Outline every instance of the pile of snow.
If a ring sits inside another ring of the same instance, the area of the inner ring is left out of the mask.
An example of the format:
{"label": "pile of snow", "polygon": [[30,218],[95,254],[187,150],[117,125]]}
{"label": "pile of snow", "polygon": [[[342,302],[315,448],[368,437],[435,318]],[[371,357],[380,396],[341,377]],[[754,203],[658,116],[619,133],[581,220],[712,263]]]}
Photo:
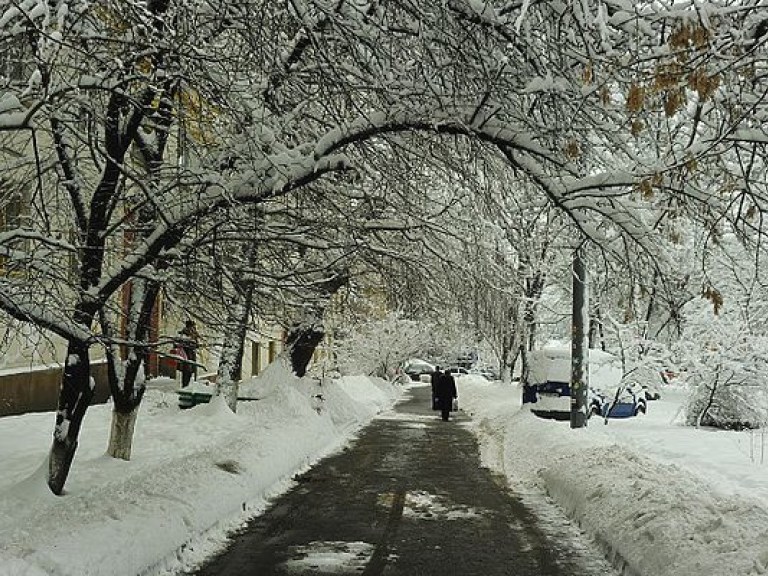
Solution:
{"label": "pile of snow", "polygon": [[[261,376],[243,385],[241,395],[258,399],[239,403],[237,415],[230,411],[221,397],[187,410],[178,409],[177,383],[168,379],[154,381],[147,392],[138,419],[131,463],[104,456],[112,408],[108,405],[92,407],[85,419],[80,444],[64,497],[53,497],[45,483],[48,450],[54,421],[53,413],[0,418],[0,576],[77,575],[132,575],[179,571],[223,545],[226,533],[265,508],[268,499],[290,487],[295,474],[347,443],[353,434],[379,412],[391,406],[402,392],[397,386],[369,377],[349,377],[323,382],[308,378],[298,379],[277,361]],[[194,383],[194,391],[212,391],[205,383]]]}
{"label": "pile of snow", "polygon": [[604,548],[609,557],[628,574],[643,576],[696,576],[703,574],[722,576],[744,576],[768,573],[768,449],[768,435],[759,431],[717,431],[679,426],[683,391],[665,387],[661,400],[650,403],[648,415],[625,420],[612,420],[605,426],[602,419],[592,419],[587,429],[571,430],[568,423],[537,418],[520,405],[521,393],[519,387],[466,378],[459,381],[459,394],[463,409],[474,416],[471,426],[480,438],[484,464],[506,476],[511,487],[524,494],[539,486]]}

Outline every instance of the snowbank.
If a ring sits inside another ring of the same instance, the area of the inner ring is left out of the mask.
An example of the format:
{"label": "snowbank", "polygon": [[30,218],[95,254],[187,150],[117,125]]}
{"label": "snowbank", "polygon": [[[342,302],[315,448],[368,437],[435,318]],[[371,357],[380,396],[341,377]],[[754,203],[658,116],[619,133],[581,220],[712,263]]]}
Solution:
{"label": "snowbank", "polygon": [[45,464],[54,418],[53,414],[34,414],[0,419],[0,574],[6,576],[70,575],[75,576],[156,574],[178,571],[221,546],[227,531],[264,508],[269,498],[289,488],[294,475],[340,447],[377,413],[393,404],[401,390],[386,382],[365,377],[349,377],[324,383],[292,376],[276,362],[262,375],[243,386],[244,393],[258,400],[239,403],[237,415],[230,412],[221,398],[185,411],[178,408],[175,381],[157,380],[147,393],[138,419],[132,462],[123,462],[104,456],[110,417],[110,406],[93,406],[87,415],[78,452],[64,498],[53,497],[45,485]]}
{"label": "snowbank", "polygon": [[644,576],[744,576],[768,573],[768,487],[766,481],[765,435],[758,432],[732,432],[685,428],[676,424],[683,393],[669,388],[661,400],[649,404],[649,415],[621,421],[592,420],[586,429],[571,430],[567,422],[543,421],[520,407],[520,388],[465,378],[459,381],[459,393],[463,408],[474,415],[472,426],[480,438],[484,464],[505,474],[511,486],[525,493],[533,484],[542,488],[594,538],[625,574]]}

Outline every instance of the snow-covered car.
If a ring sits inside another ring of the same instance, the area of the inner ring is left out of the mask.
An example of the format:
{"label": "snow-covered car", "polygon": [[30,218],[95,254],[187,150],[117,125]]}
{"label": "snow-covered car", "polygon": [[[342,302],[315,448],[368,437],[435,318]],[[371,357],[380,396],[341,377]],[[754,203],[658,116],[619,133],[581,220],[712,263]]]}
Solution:
{"label": "snow-covered car", "polygon": [[661,398],[661,394],[660,387],[656,384],[647,384],[642,386],[644,393],[645,399],[651,401],[658,400]]}
{"label": "snow-covered car", "polygon": [[596,390],[592,392],[603,400],[599,414],[600,415],[607,418],[625,418],[647,413],[647,405],[646,392],[644,388],[639,386],[627,386],[621,385],[617,388],[607,393],[601,390]]}
{"label": "snow-covered car", "polygon": [[[535,387],[537,400],[531,409],[533,413],[540,417],[561,420],[570,419],[570,384],[562,382],[546,382]],[[589,387],[588,394],[588,416],[603,415],[610,402],[605,395]]]}
{"label": "snow-covered car", "polygon": [[[531,352],[529,358],[529,368],[528,387],[530,391],[531,411],[541,417],[563,420],[570,418],[571,402],[570,380],[571,370],[571,352],[569,347],[552,347]],[[606,396],[597,391],[603,389],[614,389],[620,384],[622,373],[618,360],[614,355],[598,350],[589,350],[588,379],[589,384],[588,405],[589,414],[602,414],[605,406],[609,401]]]}
{"label": "snow-covered car", "polygon": [[468,373],[472,375],[480,376],[488,380],[498,380],[498,374],[493,370],[489,368],[469,368]]}
{"label": "snow-covered car", "polygon": [[470,372],[466,368],[454,366],[446,369],[454,378],[460,377],[468,374]]}
{"label": "snow-covered car", "polygon": [[425,380],[428,382],[431,375],[435,369],[435,365],[432,364],[420,359],[411,359],[403,365],[402,371],[409,376],[412,381],[420,381]]}
{"label": "snow-covered car", "polygon": [[588,395],[588,417],[597,416],[604,416],[611,402],[609,398],[604,394],[601,391],[590,388]]}

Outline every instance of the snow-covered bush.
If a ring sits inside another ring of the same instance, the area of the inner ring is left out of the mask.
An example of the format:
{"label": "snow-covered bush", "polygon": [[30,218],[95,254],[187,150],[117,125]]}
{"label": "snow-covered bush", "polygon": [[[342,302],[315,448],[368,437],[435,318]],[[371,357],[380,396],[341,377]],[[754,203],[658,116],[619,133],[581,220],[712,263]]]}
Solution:
{"label": "snow-covered bush", "polygon": [[662,388],[665,382],[663,375],[669,371],[677,372],[677,364],[670,348],[665,342],[648,338],[648,327],[646,321],[636,321],[621,323],[609,317],[606,320],[607,328],[606,333],[607,339],[611,346],[609,350],[619,358],[623,372],[620,387],[638,392],[642,391],[648,401],[658,399],[663,393]]}
{"label": "snow-covered bush", "polygon": [[390,313],[386,317],[359,324],[342,334],[337,334],[334,343],[334,351],[339,371],[343,374],[357,374],[362,373],[385,378],[393,378],[399,365],[410,357],[423,355],[429,348],[432,339],[430,326],[422,322],[402,318],[399,313]]}
{"label": "snow-covered bush", "polygon": [[727,429],[759,428],[768,424],[768,388],[766,384],[767,371],[732,370],[727,368],[723,370],[718,370],[714,376],[699,382],[694,388],[686,406],[686,424],[693,426],[710,426]]}
{"label": "snow-covered bush", "polygon": [[663,394],[662,387],[663,382],[660,368],[656,358],[649,358],[646,363],[637,365],[631,370],[624,374],[620,385],[624,388],[637,391],[642,390],[647,400],[656,400]]}
{"label": "snow-covered bush", "polygon": [[688,310],[687,326],[678,348],[684,370],[683,378],[692,391],[685,409],[685,423],[692,426],[702,425],[730,429],[757,428],[768,424],[768,340],[767,336],[751,334],[739,320],[738,315],[726,309],[715,315],[710,304],[702,299],[691,304]]}

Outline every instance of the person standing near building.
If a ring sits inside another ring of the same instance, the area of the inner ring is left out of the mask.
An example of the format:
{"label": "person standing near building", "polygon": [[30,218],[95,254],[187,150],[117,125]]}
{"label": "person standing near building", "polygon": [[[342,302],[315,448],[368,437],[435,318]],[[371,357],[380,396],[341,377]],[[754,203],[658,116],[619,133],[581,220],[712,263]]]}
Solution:
{"label": "person standing near building", "polygon": [[441,415],[443,421],[448,421],[453,405],[453,399],[457,397],[457,390],[455,381],[448,368],[438,379],[437,384],[436,395]]}
{"label": "person standing near building", "polygon": [[185,326],[179,333],[178,344],[183,350],[186,356],[187,362],[180,362],[180,367],[182,374],[182,387],[188,386],[194,374],[196,377],[197,369],[196,363],[197,359],[196,351],[199,346],[199,334],[194,321],[190,319],[186,321]]}

